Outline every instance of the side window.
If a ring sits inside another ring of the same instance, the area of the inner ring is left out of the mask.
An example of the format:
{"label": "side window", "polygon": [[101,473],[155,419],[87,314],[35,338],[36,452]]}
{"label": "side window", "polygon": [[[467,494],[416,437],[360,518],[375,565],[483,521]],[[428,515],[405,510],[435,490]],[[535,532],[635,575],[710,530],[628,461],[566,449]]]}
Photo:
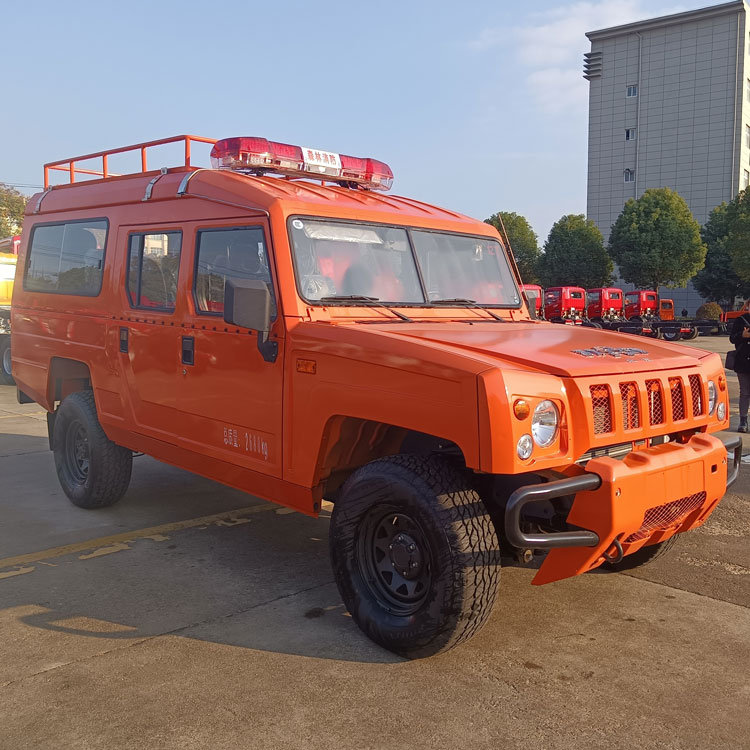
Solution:
{"label": "side window", "polygon": [[145,233],[131,234],[129,240],[127,283],[128,296],[131,306],[135,307],[166,311],[171,311],[175,309],[182,237],[181,232],[169,232],[167,233]]}
{"label": "side window", "polygon": [[276,318],[276,306],[264,233],[262,227],[246,227],[248,228],[212,229],[198,231],[196,247],[196,266],[194,288],[196,310],[200,313],[221,315],[224,311],[224,288],[227,278],[263,281],[267,284],[272,296],[272,318]]}
{"label": "side window", "polygon": [[24,282],[24,290],[86,296],[97,296],[101,290],[108,222],[102,219],[73,222],[38,226],[33,229],[27,267]]}

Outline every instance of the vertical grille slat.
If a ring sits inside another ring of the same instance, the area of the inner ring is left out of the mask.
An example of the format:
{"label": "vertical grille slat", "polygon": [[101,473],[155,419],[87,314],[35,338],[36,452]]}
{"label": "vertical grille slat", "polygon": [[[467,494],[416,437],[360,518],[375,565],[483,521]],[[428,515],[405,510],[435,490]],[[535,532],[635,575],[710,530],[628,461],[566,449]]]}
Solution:
{"label": "vertical grille slat", "polygon": [[668,379],[671,398],[673,420],[677,421],[686,419],[684,394],[683,389],[682,379],[678,377],[672,377]]}
{"label": "vertical grille slat", "polygon": [[692,410],[693,416],[702,416],[704,413],[704,404],[702,384],[700,376],[696,375],[690,375],[689,379],[692,401]]}
{"label": "vertical grille slat", "polygon": [[663,398],[661,385],[658,380],[646,380],[646,388],[648,400],[649,418],[649,423],[652,425],[664,424],[664,419]]}
{"label": "vertical grille slat", "polygon": [[623,414],[623,423],[625,429],[634,429],[641,426],[639,409],[638,390],[636,383],[632,382],[626,382],[619,385],[621,395]]}
{"label": "vertical grille slat", "polygon": [[594,434],[612,433],[614,428],[613,423],[612,403],[609,386],[605,385],[594,385],[590,387],[590,391],[592,402],[594,429]]}

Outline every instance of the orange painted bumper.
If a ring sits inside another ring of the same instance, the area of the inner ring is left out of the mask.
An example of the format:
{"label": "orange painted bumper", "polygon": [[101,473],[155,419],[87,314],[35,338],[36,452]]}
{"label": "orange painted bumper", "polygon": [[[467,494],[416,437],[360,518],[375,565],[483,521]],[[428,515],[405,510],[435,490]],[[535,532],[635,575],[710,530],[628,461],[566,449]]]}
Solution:
{"label": "orange painted bumper", "polygon": [[616,540],[621,545],[624,556],[644,546],[664,541],[676,533],[683,532],[703,524],[725,493],[727,487],[728,461],[732,462],[730,484],[736,477],[740,453],[735,439],[726,446],[716,437],[700,433],[683,445],[668,443],[632,453],[620,461],[605,457],[593,459],[586,464],[586,474],[595,474],[602,480],[599,488],[577,493],[568,518],[568,524],[594,532],[599,541],[592,546],[558,547],[554,545],[533,581],[538,585],[581,574],[603,564],[605,552],[611,556],[616,550]]}

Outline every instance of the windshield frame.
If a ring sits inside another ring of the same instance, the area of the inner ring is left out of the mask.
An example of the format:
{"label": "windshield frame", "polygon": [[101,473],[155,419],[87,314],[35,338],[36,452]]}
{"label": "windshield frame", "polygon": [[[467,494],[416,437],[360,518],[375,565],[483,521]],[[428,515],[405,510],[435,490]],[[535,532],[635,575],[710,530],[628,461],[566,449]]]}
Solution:
{"label": "windshield frame", "polygon": [[392,307],[439,309],[469,309],[468,305],[456,303],[452,305],[437,302],[430,302],[412,236],[412,231],[470,238],[480,240],[497,242],[502,250],[510,277],[519,300],[518,304],[508,303],[487,303],[477,302],[475,306],[484,308],[518,310],[523,308],[523,299],[518,281],[515,274],[515,264],[511,262],[508,250],[501,239],[488,235],[437,229],[418,225],[348,219],[328,216],[295,213],[287,217],[286,224],[297,294],[308,305],[320,307],[344,306],[349,307],[372,307],[372,302],[353,300],[331,300],[323,301],[305,297],[300,286],[301,281],[292,233],[292,222],[297,219],[370,227],[381,227],[404,230],[420,284],[421,291],[426,301],[422,302],[412,302],[385,300],[377,301]]}

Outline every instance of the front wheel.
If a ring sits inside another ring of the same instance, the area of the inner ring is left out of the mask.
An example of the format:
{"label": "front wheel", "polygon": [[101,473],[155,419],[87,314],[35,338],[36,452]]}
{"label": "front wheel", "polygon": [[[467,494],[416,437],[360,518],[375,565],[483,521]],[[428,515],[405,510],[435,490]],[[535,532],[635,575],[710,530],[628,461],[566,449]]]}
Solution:
{"label": "front wheel", "polygon": [[132,465],[132,453],[127,449],[117,445],[108,439],[98,420],[93,394],[89,391],[79,391],[65,398],[56,413],[53,435],[53,449],[57,474],[62,488],[72,503],[83,508],[92,509],[110,506],[117,502],[126,491],[130,480]]}
{"label": "front wheel", "polygon": [[7,385],[13,385],[15,381],[12,376],[11,367],[11,341],[9,335],[0,336],[0,383]]}
{"label": "front wheel", "polygon": [[434,457],[399,455],[374,461],[357,470],[346,482],[334,507],[330,533],[330,555],[339,591],[354,620],[369,638],[395,653],[412,659],[430,656],[449,649],[472,637],[486,622],[495,601],[500,575],[500,548],[492,519],[466,473]]}

